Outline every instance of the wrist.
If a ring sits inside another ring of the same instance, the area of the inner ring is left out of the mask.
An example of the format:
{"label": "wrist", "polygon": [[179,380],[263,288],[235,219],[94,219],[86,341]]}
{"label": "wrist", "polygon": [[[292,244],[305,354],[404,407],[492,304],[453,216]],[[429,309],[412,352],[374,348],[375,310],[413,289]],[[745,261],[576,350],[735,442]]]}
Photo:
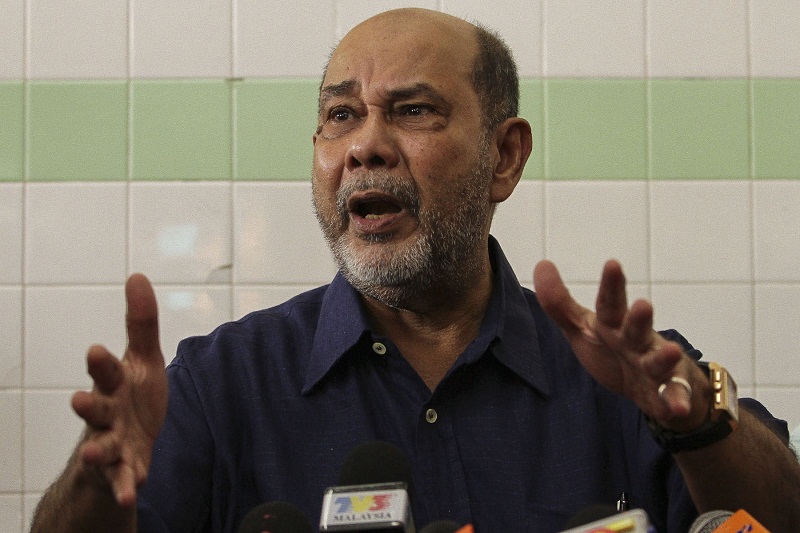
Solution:
{"label": "wrist", "polygon": [[738,402],[735,383],[725,368],[716,363],[699,363],[695,368],[705,374],[705,379],[697,381],[697,391],[692,384],[692,409],[690,415],[679,420],[672,420],[667,424],[648,418],[649,429],[660,446],[671,453],[700,449],[723,439],[735,429],[738,421]]}

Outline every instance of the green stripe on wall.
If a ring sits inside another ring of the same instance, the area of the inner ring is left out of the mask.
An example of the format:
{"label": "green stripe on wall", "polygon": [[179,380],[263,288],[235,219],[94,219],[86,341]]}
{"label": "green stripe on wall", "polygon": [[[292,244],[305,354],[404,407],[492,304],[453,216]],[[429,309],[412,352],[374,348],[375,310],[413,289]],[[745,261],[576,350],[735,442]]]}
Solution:
{"label": "green stripe on wall", "polygon": [[[315,128],[318,80],[260,80],[0,81],[0,181],[185,180],[308,180],[310,175],[312,150],[311,137]],[[525,179],[582,180],[675,179],[800,179],[800,79],[704,80],[524,79],[521,83],[520,114],[531,122],[534,135],[534,151],[524,174]]]}
{"label": "green stripe on wall", "polygon": [[20,82],[0,82],[0,181],[21,180],[23,175],[24,118],[24,85]]}

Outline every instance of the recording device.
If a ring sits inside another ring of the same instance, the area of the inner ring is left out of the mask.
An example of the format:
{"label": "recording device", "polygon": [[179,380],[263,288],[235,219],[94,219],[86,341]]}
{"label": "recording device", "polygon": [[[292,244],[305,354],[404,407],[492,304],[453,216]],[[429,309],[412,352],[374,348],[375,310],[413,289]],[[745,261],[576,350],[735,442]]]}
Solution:
{"label": "recording device", "polygon": [[714,511],[706,512],[697,517],[690,527],[688,533],[712,533],[729,518],[734,514],[729,511],[716,510]]}
{"label": "recording device", "polygon": [[734,513],[718,527],[712,533],[770,533],[767,529],[757,521],[754,517],[744,510],[741,509]]}
{"label": "recording device", "polygon": [[[560,533],[650,533],[656,531],[651,526],[646,512],[641,509],[636,509],[620,512],[609,506],[593,506],[579,513],[568,522],[568,528]],[[576,524],[579,520],[587,518],[592,519],[594,515],[608,511],[612,512],[607,516],[587,522]],[[584,518],[577,518],[580,514]]]}
{"label": "recording device", "polygon": [[393,532],[416,533],[411,512],[409,494],[411,486],[411,467],[403,452],[393,445],[383,441],[370,441],[359,446],[351,452],[343,467],[337,486],[328,488],[324,496],[319,528],[320,532]]}
{"label": "recording device", "polygon": [[238,528],[237,533],[313,533],[313,528],[303,513],[293,505],[281,502],[268,502],[253,508],[245,517]]}

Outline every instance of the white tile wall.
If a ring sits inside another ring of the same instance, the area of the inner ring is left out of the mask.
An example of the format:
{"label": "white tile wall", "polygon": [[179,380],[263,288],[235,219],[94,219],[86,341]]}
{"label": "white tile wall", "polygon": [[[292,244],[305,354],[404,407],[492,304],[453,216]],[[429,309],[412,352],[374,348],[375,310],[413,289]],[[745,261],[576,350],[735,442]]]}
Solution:
{"label": "white tile wall", "polygon": [[329,253],[312,210],[311,187],[309,182],[292,183],[272,183],[236,184],[234,204],[235,228],[235,253],[234,268],[236,281],[243,284],[264,283],[327,283],[335,272],[335,264]]}
{"label": "white tile wall", "polygon": [[26,491],[35,492],[42,492],[62,470],[63,466],[75,447],[78,438],[83,428],[80,420],[69,408],[72,391],[39,390],[24,393],[24,437],[26,445],[23,462],[24,470],[24,482]]}
{"label": "white tile wall", "polygon": [[132,24],[131,28],[132,76],[139,78],[209,77],[213,78],[230,77],[232,72],[232,21],[231,2],[215,1],[198,2],[193,0],[176,0],[165,2],[158,0],[130,0]]}
{"label": "white tile wall", "polygon": [[161,349],[167,364],[174,357],[178,343],[181,339],[194,335],[201,335],[209,333],[217,326],[232,319],[231,307],[231,287],[199,286],[176,286],[160,287],[155,287],[159,310]]}
{"label": "white tile wall", "polygon": [[649,75],[657,77],[737,77],[746,76],[748,72],[747,57],[747,0],[717,0],[702,2],[691,0],[647,0],[649,52]]}
{"label": "white tile wall", "polygon": [[528,2],[522,10],[517,2],[488,2],[484,0],[441,0],[441,11],[472,21],[480,21],[488,27],[494,29],[503,29],[501,36],[514,52],[520,76],[527,77],[538,77],[542,75],[542,6],[540,2]]}
{"label": "white tile wall", "polygon": [[800,2],[783,2],[750,0],[749,4],[751,31],[750,35],[752,68],[750,73],[754,76],[765,77],[800,77]]}
{"label": "white tile wall", "polygon": [[753,300],[751,284],[709,284],[688,283],[684,284],[655,284],[652,288],[652,299],[656,313],[655,324],[657,329],[675,328],[704,354],[704,359],[718,361],[730,369],[740,386],[750,386],[754,385],[754,355],[752,327],[753,323]]}
{"label": "white tile wall", "polygon": [[784,386],[797,385],[800,381],[800,365],[797,364],[798,352],[797,334],[800,329],[800,283],[765,284],[756,287],[755,300],[755,316],[756,326],[755,330],[756,348],[756,375],[760,384],[775,386]]}
{"label": "white tile wall", "polygon": [[[104,78],[126,78],[128,71],[128,0],[84,0],[80,2],[54,2],[46,0],[29,0],[30,45],[29,54],[29,76],[35,79]],[[103,31],[96,31],[99,24],[103,26]]]}
{"label": "white tile wall", "polygon": [[545,228],[544,186],[542,181],[521,181],[511,196],[505,201],[497,206],[491,228],[491,233],[501,242],[507,258],[514,269],[520,283],[532,289],[533,283],[532,273],[537,260],[545,256],[544,245],[545,241],[544,226]]}
{"label": "white tile wall", "polygon": [[[286,0],[266,2],[259,0],[238,0],[236,4],[235,47],[235,62],[234,75],[238,77],[264,77],[287,76],[319,77],[334,44],[335,16],[334,4],[310,0]],[[298,32],[295,23],[299,20],[304,21],[304,31]]]}
{"label": "white tile wall", "polygon": [[22,308],[22,289],[18,287],[0,287],[0,339],[3,339],[0,343],[0,389],[22,387]]}
{"label": "white tile wall", "polygon": [[0,79],[22,79],[24,72],[24,16],[25,0],[0,0],[0,13],[4,13],[0,20],[0,33],[3,37],[0,41]]}
{"label": "white tile wall", "polygon": [[130,237],[130,264],[131,270],[146,273],[153,283],[188,283],[229,282],[231,267],[231,185],[227,183],[208,182],[194,183],[148,183],[132,183],[130,190],[130,215],[132,231]]}
{"label": "white tile wall", "polygon": [[645,73],[645,0],[620,2],[615,0],[588,2],[581,0],[546,0],[545,5],[545,30],[544,41],[547,47],[544,69],[544,75],[551,77],[642,77]]}
{"label": "white tile wall", "polygon": [[651,186],[651,218],[652,274],[655,281],[750,281],[752,277],[751,196],[749,181],[731,182],[676,181],[672,182],[653,182]]}
{"label": "white tile wall", "polygon": [[22,248],[23,238],[22,234],[23,220],[23,186],[19,184],[0,184],[0,243],[2,243],[3,251],[0,255],[0,283],[19,284],[22,280]]}
{"label": "white tile wall", "polygon": [[795,182],[768,182],[754,183],[754,217],[755,273],[758,280],[772,280],[797,279],[800,262],[800,189]]}
{"label": "white tile wall", "polygon": [[0,494],[0,524],[2,524],[6,531],[12,532],[23,531],[27,531],[27,528],[21,529],[23,522],[23,497],[18,493],[12,494]]}
{"label": "white tile wall", "polygon": [[0,426],[3,430],[0,434],[0,448],[3,452],[0,456],[0,493],[9,492],[20,492],[23,487],[22,478],[22,469],[23,443],[21,430],[22,426],[22,395],[21,390],[9,391],[0,391]]}
{"label": "white tile wall", "polygon": [[121,183],[61,183],[49,184],[29,184],[26,190],[25,245],[25,269],[27,282],[37,284],[70,283],[87,283],[92,284],[117,282],[124,277],[126,269],[126,186]]}
{"label": "white tile wall", "polygon": [[95,343],[104,345],[118,356],[122,355],[125,344],[125,331],[124,326],[125,306],[122,285],[109,287],[87,286],[33,286],[25,290],[24,336],[25,363],[24,370],[24,382],[27,388],[89,388],[91,383],[86,373],[85,356],[88,347]]}
{"label": "white tile wall", "polygon": [[610,182],[552,182],[547,184],[547,216],[546,220],[547,254],[559,267],[563,278],[567,281],[585,282],[598,280],[604,264],[608,259],[618,259],[622,265],[628,280],[632,282],[648,281],[648,190],[646,182]]}
{"label": "white tile wall", "polygon": [[[39,495],[62,468],[82,427],[68,405],[73,390],[89,386],[83,356],[90,343],[104,343],[117,354],[124,348],[124,276],[137,269],[153,278],[161,314],[162,343],[167,361],[183,336],[206,333],[218,324],[330,280],[335,270],[311,212],[309,183],[0,183],[0,425],[0,532],[25,532]],[[318,77],[330,47],[357,22],[384,9],[411,5],[438,9],[481,21],[499,30],[513,48],[523,76],[610,77],[659,77],[800,76],[800,9],[794,0],[739,1],[650,0],[586,2],[546,0],[427,0],[423,1],[299,0],[210,2],[139,0],[91,0],[67,6],[43,0],[0,0],[0,79],[230,77]],[[523,182],[514,196],[498,209],[493,228],[524,285],[530,286],[532,266],[544,255],[556,260],[578,301],[591,306],[604,259],[619,257],[630,279],[630,298],[649,297],[656,303],[656,327],[678,327],[699,349],[731,366],[745,393],[757,396],[793,426],[800,424],[800,375],[795,356],[800,319],[800,181],[742,182]]]}

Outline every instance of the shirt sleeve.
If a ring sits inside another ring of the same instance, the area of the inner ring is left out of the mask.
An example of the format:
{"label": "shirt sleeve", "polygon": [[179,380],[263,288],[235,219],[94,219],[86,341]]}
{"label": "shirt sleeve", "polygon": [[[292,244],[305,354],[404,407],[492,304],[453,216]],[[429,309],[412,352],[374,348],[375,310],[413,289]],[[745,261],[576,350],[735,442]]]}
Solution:
{"label": "shirt sleeve", "polygon": [[140,489],[137,504],[138,532],[200,533],[210,531],[211,485],[212,478],[213,442],[197,391],[190,372],[180,355],[167,368],[169,396],[166,420],[155,443],[147,482]]}

